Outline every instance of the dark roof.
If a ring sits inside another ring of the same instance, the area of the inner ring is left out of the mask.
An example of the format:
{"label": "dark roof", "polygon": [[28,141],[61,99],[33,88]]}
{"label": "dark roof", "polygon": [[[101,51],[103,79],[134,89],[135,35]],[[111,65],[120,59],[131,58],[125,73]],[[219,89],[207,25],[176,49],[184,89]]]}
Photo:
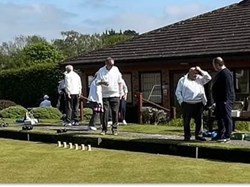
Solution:
{"label": "dark roof", "polygon": [[220,54],[239,53],[243,53],[250,52],[250,0],[244,0],[239,3],[233,4],[198,16],[163,27],[140,35],[128,41],[116,45],[112,47],[102,49],[90,52],[89,54],[77,57],[70,60],[67,60],[63,63],[80,64],[86,64],[96,62],[102,62],[109,56],[114,57],[116,61],[132,60],[137,59],[174,58],[202,55]]}

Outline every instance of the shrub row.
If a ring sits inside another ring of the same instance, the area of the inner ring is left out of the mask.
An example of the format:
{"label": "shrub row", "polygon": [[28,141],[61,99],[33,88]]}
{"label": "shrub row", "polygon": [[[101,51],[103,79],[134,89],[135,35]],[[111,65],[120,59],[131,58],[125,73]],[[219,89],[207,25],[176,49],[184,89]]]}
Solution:
{"label": "shrub row", "polygon": [[[33,115],[35,118],[40,119],[59,119],[62,117],[62,113],[56,108],[52,107],[48,108],[36,107],[37,108],[32,108],[30,111]],[[16,106],[12,106],[4,109],[0,111],[0,117],[7,118],[17,119],[21,119],[24,118],[25,115],[28,110],[22,106],[18,105]]]}
{"label": "shrub row", "polygon": [[[60,119],[62,116],[62,114],[57,108],[53,107],[48,108],[38,107],[33,107],[35,108],[31,108],[30,111],[36,119]],[[24,118],[25,115],[28,110],[22,106],[18,105],[14,106],[11,106],[7,108],[0,110],[0,117],[7,118],[17,119],[21,119]],[[89,108],[84,108],[83,114],[84,120],[89,121],[91,117],[92,113],[92,110]]]}
{"label": "shrub row", "polygon": [[34,107],[38,106],[40,102],[39,98],[42,98],[45,94],[49,95],[53,106],[55,106],[58,98],[57,91],[58,81],[61,79],[62,75],[58,65],[54,64],[42,64],[40,65],[33,66],[29,68],[23,68],[15,70],[11,70],[1,71],[0,78],[0,98],[2,99],[14,101],[16,103],[25,107]]}

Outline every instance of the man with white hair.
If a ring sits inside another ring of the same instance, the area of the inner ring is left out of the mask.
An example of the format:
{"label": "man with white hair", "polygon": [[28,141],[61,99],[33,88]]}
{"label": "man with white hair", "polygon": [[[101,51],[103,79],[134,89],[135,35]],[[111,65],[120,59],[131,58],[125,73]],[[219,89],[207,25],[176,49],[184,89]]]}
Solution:
{"label": "man with white hair", "polygon": [[74,73],[73,67],[72,65],[68,65],[64,68],[66,69],[65,80],[66,101],[66,119],[64,125],[66,126],[79,125],[79,104],[80,98],[82,91],[82,85],[80,76],[75,72]]}

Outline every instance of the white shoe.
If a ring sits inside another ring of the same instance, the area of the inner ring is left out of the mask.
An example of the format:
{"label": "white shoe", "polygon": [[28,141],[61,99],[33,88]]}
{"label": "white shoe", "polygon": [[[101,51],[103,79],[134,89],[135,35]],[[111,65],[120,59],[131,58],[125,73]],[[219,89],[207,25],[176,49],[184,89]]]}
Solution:
{"label": "white shoe", "polygon": [[62,125],[67,126],[72,126],[72,124],[67,122],[66,122]]}
{"label": "white shoe", "polygon": [[90,126],[89,129],[95,131],[97,130],[97,128],[93,126]]}
{"label": "white shoe", "polygon": [[113,125],[112,121],[108,121],[107,127],[111,127],[112,123]]}
{"label": "white shoe", "polygon": [[75,122],[74,125],[75,126],[79,126],[81,124],[79,122]]}
{"label": "white shoe", "polygon": [[121,122],[125,125],[127,125],[127,122],[124,120]]}

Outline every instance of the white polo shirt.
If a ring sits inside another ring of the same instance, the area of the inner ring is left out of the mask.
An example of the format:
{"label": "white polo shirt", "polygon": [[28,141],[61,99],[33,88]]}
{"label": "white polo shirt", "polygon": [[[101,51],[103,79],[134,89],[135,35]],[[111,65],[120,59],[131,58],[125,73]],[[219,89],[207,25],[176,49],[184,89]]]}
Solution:
{"label": "white polo shirt", "polygon": [[76,72],[72,71],[68,73],[65,76],[65,87],[66,93],[72,95],[76,94],[81,95],[82,87],[81,79],[79,75]]}
{"label": "white polo shirt", "polygon": [[109,71],[105,66],[101,68],[98,71],[96,80],[96,84],[97,84],[102,81],[108,82],[108,86],[102,85],[102,96],[103,98],[116,97],[120,97],[121,93],[120,86],[118,85],[122,83],[122,76],[118,68],[119,67],[113,66]]}

